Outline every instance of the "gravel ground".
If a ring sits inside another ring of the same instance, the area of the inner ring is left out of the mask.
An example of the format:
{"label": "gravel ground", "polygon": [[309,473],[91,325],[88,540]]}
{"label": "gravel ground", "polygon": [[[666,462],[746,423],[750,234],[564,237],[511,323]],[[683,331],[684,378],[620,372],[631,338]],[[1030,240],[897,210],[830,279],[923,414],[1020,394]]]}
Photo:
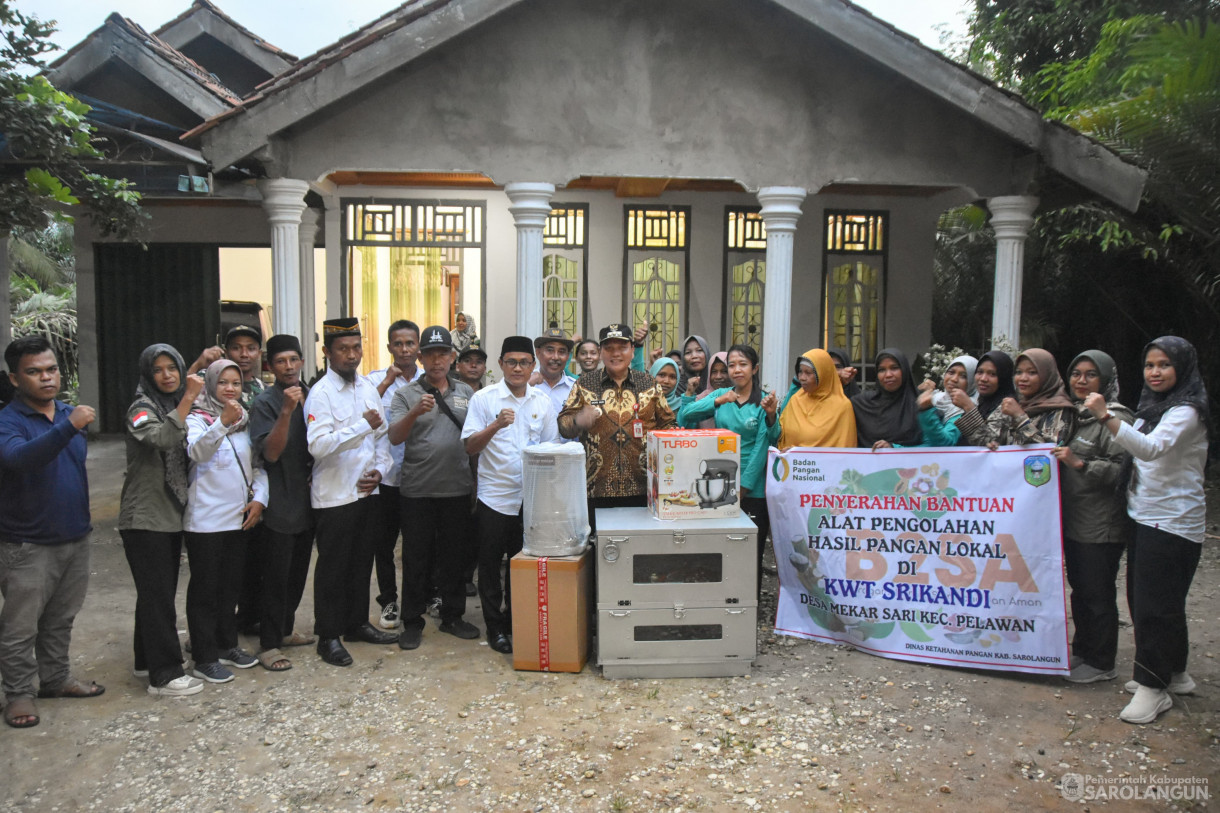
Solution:
{"label": "gravel ground", "polygon": [[[774,575],[767,576],[756,666],[746,678],[607,681],[591,665],[578,675],[522,673],[480,641],[462,641],[439,633],[431,620],[420,650],[351,644],[356,663],[350,670],[325,666],[309,648],[287,651],[296,668],[278,675],[257,667],[191,698],[155,699],[129,671],[133,589],[114,523],[121,480],[122,445],[107,439],[91,445],[95,519],[94,578],[72,645],[78,674],[108,685],[100,700],[40,700],[41,726],[27,731],[0,729],[0,810],[231,811],[382,809],[421,811],[580,811],[1022,809],[1142,810],[1217,809],[1212,799],[1146,800],[1068,803],[1060,792],[1067,772],[1144,790],[1152,780],[1191,779],[1220,795],[1220,671],[1216,659],[1220,548],[1207,545],[1190,600],[1193,675],[1200,687],[1152,726],[1130,726],[1116,719],[1125,699],[1120,681],[1078,687],[1049,677],[942,668],[882,659],[853,650],[772,635]],[[1120,674],[1126,678],[1132,655],[1129,627],[1120,641]],[[482,621],[473,601],[466,618]],[[300,621],[311,616],[308,597]]]}

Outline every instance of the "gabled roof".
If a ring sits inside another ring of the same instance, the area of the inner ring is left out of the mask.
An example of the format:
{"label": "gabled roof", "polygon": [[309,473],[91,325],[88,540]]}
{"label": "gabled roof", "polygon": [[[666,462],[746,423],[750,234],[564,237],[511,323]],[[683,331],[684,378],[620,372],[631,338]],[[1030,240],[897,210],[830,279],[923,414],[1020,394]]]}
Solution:
{"label": "gabled roof", "polygon": [[54,85],[68,91],[113,60],[117,60],[159,87],[176,101],[205,119],[216,115],[241,102],[240,97],[204,68],[155,35],[149,33],[133,21],[112,13],[100,27],[54,62],[46,70],[47,77]]}
{"label": "gabled roof", "polygon": [[[1093,140],[1061,124],[1047,121],[1025,101],[882,21],[847,0],[768,0],[859,54],[911,82],[934,97],[1038,156],[1045,166],[1083,188],[1132,210],[1137,206],[1146,174]],[[257,152],[274,135],[379,80],[500,13],[519,5],[524,0],[411,0],[298,63],[258,88],[253,95],[182,136],[187,140],[220,127],[221,131],[210,136],[205,151],[216,166],[227,166]]]}
{"label": "gabled roof", "polygon": [[236,53],[273,76],[283,71],[298,61],[296,57],[271,44],[234,20],[209,0],[194,0],[190,7],[184,12],[156,29],[154,35],[176,48],[184,48],[189,42],[202,34],[206,34],[226,45]]}

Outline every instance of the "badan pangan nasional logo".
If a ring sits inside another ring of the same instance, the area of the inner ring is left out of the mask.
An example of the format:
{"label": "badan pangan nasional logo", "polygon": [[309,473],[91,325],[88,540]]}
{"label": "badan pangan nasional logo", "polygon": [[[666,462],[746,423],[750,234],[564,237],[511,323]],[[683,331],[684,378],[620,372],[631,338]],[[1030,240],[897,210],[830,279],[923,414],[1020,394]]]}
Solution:
{"label": "badan pangan nasional logo", "polygon": [[776,457],[775,461],[772,467],[773,478],[777,482],[782,482],[788,479],[790,472],[790,466],[787,459],[783,457]]}
{"label": "badan pangan nasional logo", "polygon": [[1044,455],[1033,455],[1024,459],[1024,475],[1026,482],[1035,487],[1043,486],[1051,481],[1051,459]]}

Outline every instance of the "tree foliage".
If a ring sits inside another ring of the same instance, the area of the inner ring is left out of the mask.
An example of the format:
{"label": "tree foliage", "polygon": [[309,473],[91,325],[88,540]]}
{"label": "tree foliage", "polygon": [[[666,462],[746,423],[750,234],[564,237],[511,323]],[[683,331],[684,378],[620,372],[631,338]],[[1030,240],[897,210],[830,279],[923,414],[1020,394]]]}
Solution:
{"label": "tree foliage", "polygon": [[54,30],[53,26],[15,10],[8,0],[0,0],[0,152],[5,159],[0,174],[0,234],[18,227],[37,231],[47,224],[47,211],[80,203],[103,235],[129,236],[141,218],[138,193],[129,181],[111,178],[90,168],[90,164],[103,160],[94,128],[85,120],[90,106],[53,87],[42,75],[24,76],[21,71],[41,69],[43,55],[55,48],[47,38]]}
{"label": "tree foliage", "polygon": [[968,26],[971,42],[967,55],[972,66],[1006,86],[1024,92],[1030,91],[1029,83],[1046,66],[1071,62],[1092,55],[1107,22],[1143,15],[1157,15],[1166,20],[1205,19],[1210,9],[1214,10],[1215,0],[975,0]]}

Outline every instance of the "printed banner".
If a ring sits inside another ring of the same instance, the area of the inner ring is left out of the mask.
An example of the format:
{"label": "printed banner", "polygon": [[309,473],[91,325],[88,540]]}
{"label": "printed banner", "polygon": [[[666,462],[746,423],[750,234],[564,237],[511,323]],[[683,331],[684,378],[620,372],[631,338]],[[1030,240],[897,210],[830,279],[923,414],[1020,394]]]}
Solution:
{"label": "printed banner", "polygon": [[846,645],[886,657],[940,664],[1037,673],[1066,673],[1068,664],[1058,469],[1048,445],[1000,447],[997,451],[942,448],[900,450],[810,449],[770,450],[766,490],[780,584],[776,632]]}

